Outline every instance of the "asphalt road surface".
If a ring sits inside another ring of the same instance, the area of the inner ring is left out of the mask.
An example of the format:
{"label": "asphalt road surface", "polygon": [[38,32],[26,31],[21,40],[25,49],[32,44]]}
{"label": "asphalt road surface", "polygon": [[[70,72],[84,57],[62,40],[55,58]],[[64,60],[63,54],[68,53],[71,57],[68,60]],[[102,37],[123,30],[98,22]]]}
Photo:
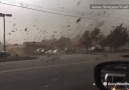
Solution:
{"label": "asphalt road surface", "polygon": [[96,64],[106,61],[110,59],[115,59],[119,58],[120,60],[120,55],[110,55],[106,56],[102,55],[64,55],[60,56],[50,56],[52,57],[44,56],[40,57],[40,59],[34,60],[21,61],[7,62],[0,63],[0,90],[98,90],[93,84],[94,79],[93,78],[93,69]]}

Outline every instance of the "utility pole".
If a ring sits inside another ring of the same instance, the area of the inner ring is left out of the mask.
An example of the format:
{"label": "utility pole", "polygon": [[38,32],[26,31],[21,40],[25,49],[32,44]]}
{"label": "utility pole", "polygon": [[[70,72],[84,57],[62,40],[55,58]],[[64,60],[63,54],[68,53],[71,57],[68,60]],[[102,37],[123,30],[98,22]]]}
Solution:
{"label": "utility pole", "polygon": [[4,54],[6,51],[6,36],[5,23],[5,17],[12,17],[12,14],[6,14],[0,13],[0,17],[3,17],[3,24],[4,32],[3,36],[4,48]]}
{"label": "utility pole", "polygon": [[5,45],[6,40],[5,33],[6,35],[5,28],[5,15],[3,18],[3,24],[4,32],[3,36],[4,40],[3,39],[4,43],[4,52],[6,52],[6,43]]}

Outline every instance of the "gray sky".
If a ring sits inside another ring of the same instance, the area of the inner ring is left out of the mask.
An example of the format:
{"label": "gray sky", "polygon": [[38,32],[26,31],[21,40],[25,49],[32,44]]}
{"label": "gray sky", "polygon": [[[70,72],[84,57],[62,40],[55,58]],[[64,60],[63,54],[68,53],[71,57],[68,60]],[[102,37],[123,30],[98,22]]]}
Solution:
{"label": "gray sky", "polygon": [[[0,2],[0,13],[10,13],[14,16],[10,17],[6,17],[6,41],[9,43],[22,43],[25,41],[41,41],[42,39],[59,38],[62,36],[71,37],[71,38],[79,34],[83,34],[85,30],[93,30],[97,24],[104,21],[105,22],[102,27],[99,28],[105,33],[103,34],[107,34],[113,29],[112,25],[113,26],[119,25],[120,23],[124,23],[125,26],[129,26],[129,17],[128,19],[129,14],[129,10],[127,9],[116,10],[116,9],[112,10],[100,9],[90,9],[90,4],[128,4],[129,2],[128,0],[79,0],[0,0],[2,3],[6,3],[20,6],[30,8],[46,11],[63,14],[68,15],[72,15],[70,16],[66,16],[55,14],[39,11],[18,7],[2,4]],[[3,20],[1,16],[0,21],[0,34],[0,40],[3,41]],[[79,23],[75,23],[79,17],[83,17]],[[70,17],[72,16],[79,16],[77,17]]]}

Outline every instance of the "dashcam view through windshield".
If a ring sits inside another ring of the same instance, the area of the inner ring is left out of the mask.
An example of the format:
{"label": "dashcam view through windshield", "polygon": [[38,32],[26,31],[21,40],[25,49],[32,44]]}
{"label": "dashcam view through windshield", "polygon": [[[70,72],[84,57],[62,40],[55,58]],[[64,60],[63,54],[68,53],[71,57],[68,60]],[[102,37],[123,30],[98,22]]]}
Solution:
{"label": "dashcam view through windshield", "polygon": [[[96,65],[102,62],[118,60],[129,60],[129,18],[128,20],[129,12],[129,1],[127,0],[92,0],[0,0],[0,86],[1,90],[98,90],[94,82],[93,74],[95,65]],[[106,75],[110,76],[115,74],[103,73]],[[108,77],[103,80],[107,81]]]}

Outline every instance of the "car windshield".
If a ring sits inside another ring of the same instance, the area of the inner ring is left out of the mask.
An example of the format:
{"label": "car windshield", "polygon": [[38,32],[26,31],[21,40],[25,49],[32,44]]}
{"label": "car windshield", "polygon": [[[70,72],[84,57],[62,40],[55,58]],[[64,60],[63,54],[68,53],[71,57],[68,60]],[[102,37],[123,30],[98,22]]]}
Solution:
{"label": "car windshield", "polygon": [[[129,18],[127,18],[129,15],[129,0],[66,0],[0,0],[0,89],[3,90],[98,90],[94,83],[93,73],[95,65],[102,62],[117,60],[127,60],[129,57]],[[114,69],[118,69],[124,67],[120,70],[125,70],[124,65],[120,67],[114,67]],[[106,67],[110,69],[110,65]]]}

